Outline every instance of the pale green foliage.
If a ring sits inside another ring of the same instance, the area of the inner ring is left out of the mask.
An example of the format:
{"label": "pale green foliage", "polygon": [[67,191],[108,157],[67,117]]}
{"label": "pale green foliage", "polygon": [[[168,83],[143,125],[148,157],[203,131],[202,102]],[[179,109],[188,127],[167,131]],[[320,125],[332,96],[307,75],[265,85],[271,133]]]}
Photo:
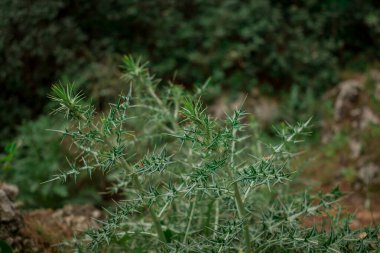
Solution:
{"label": "pale green foliage", "polygon": [[54,173],[66,163],[65,158],[65,149],[60,146],[60,138],[54,133],[46,130],[50,128],[56,128],[63,129],[64,125],[61,119],[52,119],[47,116],[41,116],[36,121],[29,122],[18,129],[18,135],[14,142],[7,146],[5,150],[5,154],[0,154],[0,181],[8,182],[17,185],[20,191],[17,197],[17,201],[21,204],[23,208],[59,208],[68,202],[73,203],[83,202],[84,198],[88,203],[99,203],[99,197],[95,189],[97,184],[87,185],[85,177],[81,178],[80,183],[76,187],[73,182],[66,184],[41,184],[41,180],[47,180]]}
{"label": "pale green foliage", "polygon": [[71,121],[71,127],[62,133],[71,138],[78,151],[78,161],[70,163],[69,170],[63,172],[52,179],[66,181],[69,176],[75,178],[82,173],[92,174],[94,170],[100,170],[110,178],[113,185],[109,191],[122,193],[125,199],[116,204],[115,210],[110,211],[107,219],[100,222],[100,228],[86,232],[86,236],[74,242],[77,251],[104,252],[366,252],[379,246],[377,235],[379,229],[368,229],[364,238],[359,238],[359,231],[350,231],[347,221],[336,219],[330,231],[315,227],[303,227],[301,219],[307,216],[319,214],[329,209],[341,195],[338,188],[327,194],[310,195],[307,191],[299,193],[287,191],[287,184],[294,171],[290,166],[290,160],[293,156],[294,145],[302,141],[310,122],[288,125],[278,130],[279,143],[267,146],[259,154],[252,154],[245,147],[250,146],[252,129],[243,123],[245,114],[241,108],[237,108],[232,115],[223,120],[209,116],[198,95],[187,94],[177,86],[170,85],[165,88],[157,88],[159,81],[150,74],[145,64],[128,56],[123,60],[125,72],[123,78],[132,88],[127,96],[121,95],[119,100],[110,106],[108,113],[97,115],[90,105],[80,102],[82,96],[71,93],[71,88],[53,88],[53,99],[59,103],[58,111],[62,111]]}

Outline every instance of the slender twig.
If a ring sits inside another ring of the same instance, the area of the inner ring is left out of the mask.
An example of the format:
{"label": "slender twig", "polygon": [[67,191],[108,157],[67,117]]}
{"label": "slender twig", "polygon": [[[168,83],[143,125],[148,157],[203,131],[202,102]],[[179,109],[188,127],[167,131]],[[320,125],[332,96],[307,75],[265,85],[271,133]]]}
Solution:
{"label": "slender twig", "polygon": [[[148,210],[151,216],[156,230],[159,238],[162,242],[166,242],[166,238],[163,232],[163,230],[160,222],[159,219],[156,214],[151,208],[152,207],[148,207]],[[133,174],[132,179],[140,193],[143,193],[143,189],[141,184],[138,179],[137,175]],[[122,157],[121,161],[124,168],[128,170],[129,172],[133,172],[133,169],[131,165]],[[113,147],[113,143],[107,138],[104,135],[104,141],[106,142],[108,146]],[[92,126],[96,131],[100,132],[98,128],[95,124],[91,123]],[[79,115],[81,119],[86,120],[85,115],[81,114]]]}
{"label": "slender twig", "polygon": [[191,202],[190,205],[190,211],[187,219],[187,223],[185,233],[183,240],[183,243],[186,243],[190,228],[193,217],[196,204],[196,195]]}
{"label": "slender twig", "polygon": [[[238,210],[238,214],[240,219],[244,219],[246,218],[246,214],[245,209],[239,189],[237,182],[234,179],[232,171],[234,168],[234,160],[236,144],[235,138],[236,139],[237,130],[234,128],[232,131],[232,140],[230,162],[229,166],[227,166],[227,172],[229,177],[231,181],[233,181],[232,185],[234,190],[235,202]],[[245,241],[246,247],[246,252],[248,253],[252,252],[251,249],[251,244],[250,239],[249,230],[247,222],[243,222],[243,233]]]}
{"label": "slender twig", "polygon": [[219,224],[219,199],[216,199],[215,204],[215,215],[214,230],[213,238],[215,239],[216,237]]}

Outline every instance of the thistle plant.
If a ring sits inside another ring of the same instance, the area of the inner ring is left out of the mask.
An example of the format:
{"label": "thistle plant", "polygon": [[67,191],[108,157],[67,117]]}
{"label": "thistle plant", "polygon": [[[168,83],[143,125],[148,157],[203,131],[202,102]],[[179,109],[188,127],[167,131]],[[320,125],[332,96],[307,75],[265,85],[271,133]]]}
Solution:
{"label": "thistle plant", "polygon": [[379,228],[368,228],[361,231],[351,231],[348,218],[335,215],[329,223],[308,227],[302,222],[305,217],[328,213],[342,194],[337,188],[328,193],[293,192],[289,185],[294,173],[290,163],[298,144],[307,136],[311,120],[293,125],[288,124],[276,130],[279,138],[276,144],[261,145],[259,153],[252,153],[248,147],[252,146],[252,134],[258,132],[244,123],[246,114],[242,108],[238,108],[224,119],[211,118],[201,100],[202,88],[192,93],[186,91],[175,85],[158,86],[160,81],[150,74],[146,64],[127,55],[123,60],[124,74],[122,78],[126,84],[127,95],[122,94],[114,104],[110,104],[107,112],[97,113],[92,105],[85,100],[83,93],[75,93],[72,84],[53,85],[51,98],[58,105],[54,112],[63,113],[70,123],[70,127],[60,133],[71,140],[78,159],[68,162],[68,169],[61,171],[50,180],[66,182],[69,178],[74,180],[84,174],[91,176],[96,171],[101,171],[111,184],[108,192],[120,194],[124,199],[104,211],[108,214],[108,218],[99,222],[99,228],[88,231],[73,241],[71,246],[79,252],[369,252],[379,247]]}

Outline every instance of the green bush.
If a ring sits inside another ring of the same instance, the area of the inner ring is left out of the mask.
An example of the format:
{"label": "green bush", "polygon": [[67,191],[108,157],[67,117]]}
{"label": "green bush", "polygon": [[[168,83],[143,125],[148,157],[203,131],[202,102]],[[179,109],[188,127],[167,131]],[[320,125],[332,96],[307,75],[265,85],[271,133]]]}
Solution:
{"label": "green bush", "polygon": [[277,88],[295,85],[303,88],[312,88],[316,96],[337,81],[336,69],[359,55],[366,61],[379,59],[379,53],[376,47],[380,42],[379,2],[374,0],[364,2],[356,0],[324,1],[308,0],[296,1],[253,0],[241,2],[236,0],[206,1],[197,0],[177,1],[100,0],[96,1],[48,0],[22,1],[4,0],[0,2],[0,61],[2,65],[0,72],[1,93],[0,98],[0,124],[7,127],[2,128],[2,137],[6,137],[14,124],[38,115],[46,102],[44,95],[51,84],[63,74],[77,75],[88,69],[82,62],[102,62],[106,55],[133,52],[152,60],[154,71],[167,79],[172,78],[171,69],[178,69],[175,78],[186,85],[191,85],[211,76],[216,82],[230,89],[248,88],[256,85],[277,92]]}
{"label": "green bush", "polygon": [[63,128],[62,121],[52,120],[48,117],[42,116],[35,121],[29,122],[21,126],[18,130],[18,135],[14,143],[10,145],[0,160],[1,169],[0,174],[1,178],[7,182],[17,185],[20,191],[17,199],[22,202],[24,208],[39,208],[43,207],[50,208],[55,208],[60,207],[65,203],[69,202],[73,203],[79,200],[84,200],[95,203],[99,201],[99,197],[96,194],[95,187],[84,188],[85,180],[81,180],[82,188],[80,192],[77,192],[78,188],[73,184],[51,184],[42,182],[49,180],[54,173],[62,168],[66,161],[64,154],[70,156],[69,152],[64,152],[59,143],[60,140],[55,133],[47,130],[53,128],[59,129]]}
{"label": "green bush", "polygon": [[2,89],[0,96],[0,125],[9,127],[2,127],[0,131],[1,136],[9,138],[9,130],[15,132],[15,123],[19,124],[24,120],[38,116],[46,102],[45,95],[51,82],[56,79],[59,74],[64,69],[80,63],[79,49],[84,46],[86,35],[80,31],[74,16],[65,14],[71,8],[63,1],[47,1],[43,0],[33,1],[18,1],[6,0],[0,2],[0,60],[2,67],[0,71],[0,81]]}
{"label": "green bush", "polygon": [[72,240],[77,252],[272,252],[369,252],[380,247],[378,236],[380,227],[353,231],[349,226],[349,219],[338,214],[323,223],[308,227],[302,222],[304,218],[328,213],[342,194],[337,187],[329,193],[312,194],[306,190],[297,191],[289,183],[295,170],[290,166],[296,145],[305,137],[310,120],[293,126],[289,125],[276,129],[279,138],[278,143],[269,145],[259,152],[251,153],[246,147],[252,145],[251,132],[256,131],[243,123],[245,114],[240,107],[223,120],[216,120],[208,115],[199,98],[199,93],[189,94],[175,86],[158,89],[159,82],[151,75],[142,62],[126,56],[123,61],[125,72],[122,78],[132,87],[127,94],[121,94],[118,100],[110,105],[107,113],[98,115],[91,104],[85,102],[83,94],[74,92],[71,85],[53,85],[51,98],[56,104],[55,112],[64,114],[71,127],[61,132],[78,150],[78,157],[70,161],[68,170],[57,173],[52,180],[65,181],[78,178],[82,174],[91,175],[99,170],[106,176],[112,175],[111,192],[118,192],[124,199],[116,203],[115,208],[108,211],[108,218],[100,222],[100,228],[88,231],[86,235]]}

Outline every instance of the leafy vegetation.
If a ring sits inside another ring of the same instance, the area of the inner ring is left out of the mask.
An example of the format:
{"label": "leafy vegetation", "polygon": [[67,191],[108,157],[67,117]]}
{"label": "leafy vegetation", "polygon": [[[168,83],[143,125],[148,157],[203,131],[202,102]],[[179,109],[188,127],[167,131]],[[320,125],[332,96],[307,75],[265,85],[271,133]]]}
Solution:
{"label": "leafy vegetation", "polygon": [[[0,84],[0,190],[9,196],[8,206],[25,209],[6,224],[0,220],[0,235],[9,234],[6,238],[0,237],[0,251],[24,249],[40,252],[46,249],[54,251],[61,238],[71,239],[61,244],[64,252],[265,252],[375,252],[379,247],[380,202],[376,198],[380,184],[378,143],[380,135],[380,76],[379,72],[380,16],[380,1],[338,0],[321,0],[278,1],[270,0],[175,1],[99,0],[95,1],[51,0],[2,0],[0,4]],[[91,217],[100,217],[99,227],[73,237],[73,232],[95,224],[83,222]],[[342,201],[342,211],[337,202],[343,194],[334,185],[350,193]],[[48,214],[62,214],[62,219],[46,222]],[[149,66],[162,80],[151,74],[145,59],[151,60]],[[122,57],[127,52],[142,58]],[[29,246],[29,240],[40,245]],[[60,116],[47,116],[52,111]],[[50,238],[53,231],[61,234]],[[61,229],[61,221],[68,223]],[[104,206],[103,213],[96,209]]]}
{"label": "leafy vegetation", "polygon": [[73,240],[70,245],[80,252],[136,252],[149,251],[172,252],[368,252],[379,247],[379,227],[352,231],[349,226],[350,218],[342,216],[338,213],[325,222],[308,227],[302,222],[306,217],[329,214],[342,194],[337,187],[329,193],[313,194],[307,191],[293,192],[290,181],[294,172],[289,163],[295,154],[296,146],[307,134],[311,119],[303,123],[276,128],[278,143],[264,146],[253,153],[247,147],[252,145],[250,135],[256,131],[244,123],[245,114],[240,107],[223,120],[210,117],[202,104],[200,96],[204,87],[193,93],[189,93],[176,86],[169,85],[164,89],[157,90],[159,83],[149,72],[144,63],[127,56],[123,61],[124,71],[123,79],[127,82],[128,94],[121,94],[116,102],[110,105],[107,113],[97,114],[94,106],[86,102],[83,94],[74,92],[70,84],[53,86],[51,98],[57,105],[55,112],[63,114],[70,125],[64,130],[59,130],[63,136],[70,139],[77,154],[76,159],[69,162],[68,170],[60,172],[50,180],[66,182],[69,178],[75,180],[84,173],[91,177],[98,170],[113,182],[108,191],[124,196],[108,213],[108,218],[100,222],[100,228],[88,231],[85,236]]}
{"label": "leafy vegetation", "polygon": [[[97,67],[112,64],[113,55],[128,53],[142,55],[153,62],[154,71],[166,79],[172,79],[172,69],[177,69],[175,78],[188,86],[211,77],[223,86],[234,90],[256,86],[277,93],[277,89],[295,85],[303,88],[312,88],[317,95],[336,83],[338,66],[360,67],[380,57],[376,46],[380,43],[379,2],[374,0],[362,2],[357,0],[321,1],[310,0],[294,1],[253,0],[244,2],[238,1],[162,1],[112,0],[85,1],[37,0],[32,3],[25,1],[2,0],[0,4],[1,27],[0,46],[0,60],[3,66],[0,72],[0,82],[4,85],[0,103],[1,112],[0,117],[2,126],[9,126],[21,123],[22,119],[34,118],[41,113],[46,102],[45,96],[50,84],[65,75],[78,77],[84,85],[95,85],[85,73]],[[112,71],[97,71],[98,84],[113,82],[106,78]],[[3,127],[1,136],[5,139],[13,128]],[[216,85],[214,90],[221,90]]]}
{"label": "leafy vegetation", "polygon": [[81,199],[86,199],[87,202],[97,203],[99,199],[95,192],[96,187],[84,189],[78,194],[73,190],[76,188],[73,184],[40,184],[49,178],[66,163],[64,154],[70,157],[70,153],[64,151],[59,144],[60,140],[56,134],[48,131],[51,127],[61,128],[62,121],[53,122],[50,117],[42,116],[36,121],[25,124],[19,128],[19,135],[15,142],[8,145],[3,156],[0,160],[1,169],[0,172],[1,180],[17,185],[20,191],[19,199],[26,208],[52,207],[56,208],[62,206],[69,198],[72,203],[78,202]]}

